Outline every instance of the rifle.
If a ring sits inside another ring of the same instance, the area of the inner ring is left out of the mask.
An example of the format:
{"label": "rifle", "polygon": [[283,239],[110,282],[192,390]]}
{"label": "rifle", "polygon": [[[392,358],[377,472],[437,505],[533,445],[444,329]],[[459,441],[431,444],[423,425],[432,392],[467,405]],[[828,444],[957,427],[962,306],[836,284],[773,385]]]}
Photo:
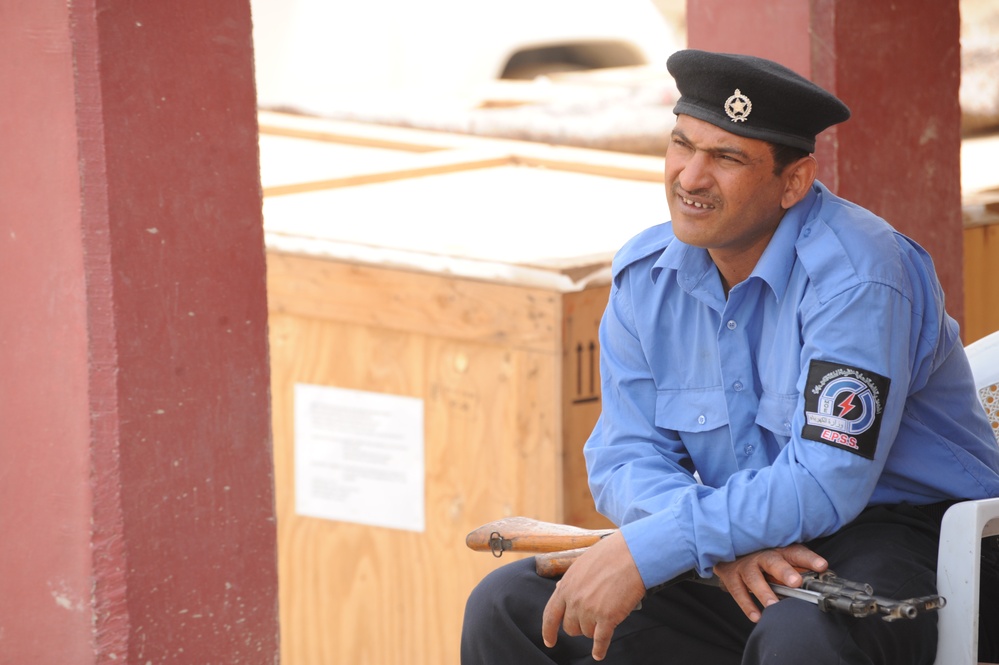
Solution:
{"label": "rifle", "polygon": [[[535,568],[538,575],[548,578],[555,578],[565,573],[575,560],[589,547],[617,530],[613,529],[594,530],[540,521],[525,517],[512,517],[491,522],[469,533],[465,544],[474,551],[490,551],[498,558],[506,551],[535,553]],[[946,602],[942,596],[935,595],[899,600],[874,595],[871,585],[840,578],[831,571],[822,572],[802,571],[803,583],[798,589],[775,583],[769,583],[776,594],[783,597],[797,598],[817,605],[821,611],[843,613],[859,618],[878,615],[884,620],[913,619],[922,613],[943,608]],[[679,577],[648,590],[648,595],[672,584],[685,581],[693,581],[719,586],[718,577],[702,579],[692,570]]]}

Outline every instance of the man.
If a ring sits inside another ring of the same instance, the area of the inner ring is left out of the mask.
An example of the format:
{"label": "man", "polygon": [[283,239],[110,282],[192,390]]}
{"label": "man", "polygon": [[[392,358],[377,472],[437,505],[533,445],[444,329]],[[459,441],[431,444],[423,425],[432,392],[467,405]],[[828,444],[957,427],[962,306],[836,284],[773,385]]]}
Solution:
{"label": "man", "polygon": [[[764,576],[799,587],[802,570],[824,571],[871,584],[879,595],[901,598],[934,594],[940,517],[954,500],[999,496],[999,450],[979,405],[956,323],[944,312],[944,298],[927,253],[871,213],[836,196],[815,180],[814,137],[829,126],[849,119],[849,109],[832,95],[778,64],[757,58],[689,50],[674,54],[667,63],[681,94],[665,163],[665,184],[672,221],[639,234],[615,256],[610,300],[600,328],[603,412],[585,448],[590,484],[598,509],[622,527],[581,556],[557,584],[534,575],[530,560],[510,564],[488,576],[470,596],[462,639],[462,663],[567,663],[586,662],[702,664],[933,663],[936,645],[935,614],[893,623],[824,612],[802,600],[776,598]],[[702,576],[718,575],[724,588],[682,582],[646,596],[646,591],[692,569]]]}

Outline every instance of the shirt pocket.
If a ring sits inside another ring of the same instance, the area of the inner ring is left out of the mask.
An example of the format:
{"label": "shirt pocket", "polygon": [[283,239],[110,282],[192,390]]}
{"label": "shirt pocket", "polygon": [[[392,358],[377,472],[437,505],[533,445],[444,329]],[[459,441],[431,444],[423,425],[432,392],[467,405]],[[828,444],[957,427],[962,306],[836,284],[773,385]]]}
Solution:
{"label": "shirt pocket", "polygon": [[682,433],[703,433],[729,425],[728,411],[722,386],[715,387],[681,390],[661,390],[657,391],[655,421],[657,427]]}
{"label": "shirt pocket", "polygon": [[760,399],[756,420],[756,424],[774,435],[780,448],[784,448],[791,436],[791,429],[794,413],[798,403],[799,397],[798,393],[784,394],[764,391]]}

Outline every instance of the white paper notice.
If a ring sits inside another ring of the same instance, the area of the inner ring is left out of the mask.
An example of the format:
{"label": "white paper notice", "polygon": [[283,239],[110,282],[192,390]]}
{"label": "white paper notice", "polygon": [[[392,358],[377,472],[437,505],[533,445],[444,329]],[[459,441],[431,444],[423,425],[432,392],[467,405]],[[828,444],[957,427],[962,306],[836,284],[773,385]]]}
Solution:
{"label": "white paper notice", "polygon": [[295,432],[295,487],[296,513],[307,516],[422,532],[425,528],[423,399],[305,384],[296,384],[294,394]]}

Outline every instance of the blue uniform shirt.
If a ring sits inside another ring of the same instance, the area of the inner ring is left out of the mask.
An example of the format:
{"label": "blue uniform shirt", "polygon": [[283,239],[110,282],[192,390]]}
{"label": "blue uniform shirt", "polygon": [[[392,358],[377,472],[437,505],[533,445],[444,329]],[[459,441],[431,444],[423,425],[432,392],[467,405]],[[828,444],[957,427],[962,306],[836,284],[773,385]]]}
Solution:
{"label": "blue uniform shirt", "polygon": [[598,510],[619,525],[647,588],[693,568],[707,576],[714,565],[760,549],[807,541],[837,531],[871,504],[928,504],[948,499],[999,496],[999,450],[977,397],[956,324],[944,311],[944,297],[927,252],[871,213],[836,196],[817,182],[806,197],[786,213],[751,276],[724,294],[719,274],[706,251],[676,240],[669,223],[650,228],[632,239],[615,257],[610,299],[600,327],[602,414],[584,449],[591,488]]}

